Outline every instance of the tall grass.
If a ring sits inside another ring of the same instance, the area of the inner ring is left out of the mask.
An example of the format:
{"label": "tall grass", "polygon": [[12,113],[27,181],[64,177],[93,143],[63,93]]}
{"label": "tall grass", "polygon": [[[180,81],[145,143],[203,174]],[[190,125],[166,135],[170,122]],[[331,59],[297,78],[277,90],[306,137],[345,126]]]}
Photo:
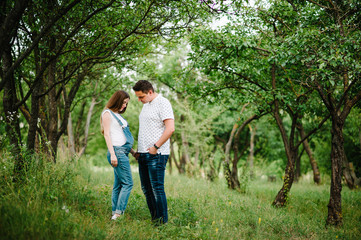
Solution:
{"label": "tall grass", "polygon": [[77,162],[70,160],[53,164],[39,158],[30,160],[22,183],[11,181],[12,168],[11,158],[5,154],[0,159],[0,239],[7,239],[361,239],[361,192],[343,189],[342,196],[344,226],[340,228],[325,228],[329,190],[329,185],[318,186],[303,182],[293,185],[289,198],[289,205],[281,209],[272,208],[271,203],[281,186],[281,182],[271,183],[260,180],[249,182],[246,194],[228,190],[222,180],[212,183],[199,179],[192,179],[179,175],[166,175],[166,191],[168,199],[169,217],[168,224],[158,227],[152,225],[144,197],[140,187],[139,177],[136,171],[133,172],[134,186],[124,218],[115,222],[110,220],[111,208],[110,198],[113,181],[113,173],[111,167],[94,167],[89,165],[85,158]]}

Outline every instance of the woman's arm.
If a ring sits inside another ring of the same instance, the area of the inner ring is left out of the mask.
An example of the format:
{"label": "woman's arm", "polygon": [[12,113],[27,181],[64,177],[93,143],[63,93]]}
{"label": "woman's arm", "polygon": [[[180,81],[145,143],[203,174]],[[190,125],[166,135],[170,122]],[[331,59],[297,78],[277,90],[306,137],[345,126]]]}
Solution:
{"label": "woman's arm", "polygon": [[105,137],[106,144],[111,156],[111,165],[114,167],[116,167],[118,163],[111,140],[110,135],[110,130],[111,120],[112,122],[111,116],[109,112],[105,112],[102,117],[102,121],[104,132],[104,139]]}

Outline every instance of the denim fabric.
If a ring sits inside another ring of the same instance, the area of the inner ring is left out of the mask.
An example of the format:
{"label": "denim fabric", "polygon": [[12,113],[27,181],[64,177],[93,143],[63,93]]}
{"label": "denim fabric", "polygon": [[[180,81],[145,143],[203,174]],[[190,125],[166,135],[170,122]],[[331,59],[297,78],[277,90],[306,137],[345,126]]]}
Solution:
{"label": "denim fabric", "polygon": [[152,220],[157,221],[161,223],[167,223],[168,219],[167,201],[166,196],[164,189],[164,181],[166,164],[168,159],[169,155],[165,155],[157,154],[155,155],[147,153],[141,153],[138,159],[139,167],[139,173],[141,182],[142,190],[146,198],[147,204],[151,214]]}
{"label": "denim fabric", "polygon": [[[123,214],[126,208],[128,202],[129,196],[133,186],[133,183],[131,171],[128,154],[129,154],[131,148],[131,144],[126,144],[122,146],[114,146],[114,150],[118,161],[117,167],[114,167],[114,182],[112,194],[112,213]],[[111,164],[110,154],[108,150],[107,156],[108,162]]]}

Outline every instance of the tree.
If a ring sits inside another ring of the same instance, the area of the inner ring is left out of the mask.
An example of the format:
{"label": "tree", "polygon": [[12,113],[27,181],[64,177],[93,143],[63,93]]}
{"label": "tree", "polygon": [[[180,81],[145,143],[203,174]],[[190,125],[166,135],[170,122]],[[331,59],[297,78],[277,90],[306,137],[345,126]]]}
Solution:
{"label": "tree", "polygon": [[[297,124],[313,109],[308,108],[313,92],[303,87],[294,84],[294,80],[302,76],[298,73],[291,70],[295,67],[290,63],[283,63],[279,61],[278,50],[282,41],[284,29],[279,29],[268,23],[268,19],[263,19],[263,12],[254,11],[253,15],[247,15],[248,19],[238,19],[239,24],[228,25],[219,31],[203,29],[196,31],[191,39],[193,50],[192,58],[195,67],[201,68],[210,79],[206,82],[197,84],[197,88],[205,94],[216,94],[221,95],[221,90],[233,90],[242,93],[241,100],[257,104],[258,112],[270,112],[275,120],[280,131],[283,142],[288,163],[285,170],[284,185],[276,197],[273,205],[284,206],[287,201],[287,196],[293,184],[295,164],[298,154],[298,149],[303,140],[296,142],[295,134]],[[320,118],[320,124],[315,126],[305,137],[305,139],[321,127],[327,119],[327,115],[324,119]],[[256,31],[258,26],[263,26],[264,30],[259,31],[259,34],[248,34],[252,30]],[[282,119],[287,117],[291,118],[291,125],[287,127]]]}
{"label": "tree", "polygon": [[343,173],[349,187],[353,188],[357,179],[353,179],[345,153],[343,131],[346,120],[352,108],[358,103],[361,98],[360,59],[361,53],[359,40],[360,38],[361,30],[359,25],[361,4],[356,1],[347,2],[339,1],[329,1],[327,2],[310,0],[306,2],[290,1],[293,11],[297,14],[296,18],[298,23],[297,32],[288,35],[284,42],[287,46],[287,50],[295,53],[296,58],[294,59],[302,68],[297,69],[303,76],[301,84],[317,91],[319,96],[328,112],[332,123],[331,134],[331,159],[332,165],[330,199],[328,206],[328,210],[327,224],[334,225],[342,225],[341,190],[342,190],[341,179]]}
{"label": "tree", "polygon": [[[152,50],[152,44],[160,37],[171,39],[184,33],[192,22],[201,16],[201,12],[197,10],[198,4],[191,1],[185,1],[181,3],[177,1],[78,1],[73,1],[17,1],[13,3],[7,0],[3,4],[2,19],[5,19],[0,37],[7,51],[3,51],[1,62],[2,66],[0,90],[4,90],[4,107],[5,115],[13,114],[17,116],[19,107],[29,123],[27,143],[29,149],[34,151],[38,132],[50,145],[49,150],[54,161],[56,160],[57,145],[60,138],[66,130],[71,106],[80,87],[99,63],[105,66],[116,66],[120,69],[139,56],[143,56]],[[12,136],[12,142],[18,146],[19,134],[11,134],[18,131],[18,123],[8,121],[8,136]],[[9,22],[14,22],[15,31],[7,31],[9,27]],[[62,95],[64,104],[59,101]],[[40,122],[42,127],[38,127],[38,118]],[[19,146],[15,154],[19,152]]]}

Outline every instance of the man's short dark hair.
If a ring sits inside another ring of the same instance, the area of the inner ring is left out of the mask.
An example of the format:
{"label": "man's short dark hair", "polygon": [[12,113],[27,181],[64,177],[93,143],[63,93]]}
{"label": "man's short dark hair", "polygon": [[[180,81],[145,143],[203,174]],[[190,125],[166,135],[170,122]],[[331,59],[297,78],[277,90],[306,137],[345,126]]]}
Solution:
{"label": "man's short dark hair", "polygon": [[154,89],[152,85],[149,81],[145,80],[140,80],[133,86],[133,90],[136,91],[142,91],[144,93],[148,93],[150,89],[151,90],[154,92]]}

